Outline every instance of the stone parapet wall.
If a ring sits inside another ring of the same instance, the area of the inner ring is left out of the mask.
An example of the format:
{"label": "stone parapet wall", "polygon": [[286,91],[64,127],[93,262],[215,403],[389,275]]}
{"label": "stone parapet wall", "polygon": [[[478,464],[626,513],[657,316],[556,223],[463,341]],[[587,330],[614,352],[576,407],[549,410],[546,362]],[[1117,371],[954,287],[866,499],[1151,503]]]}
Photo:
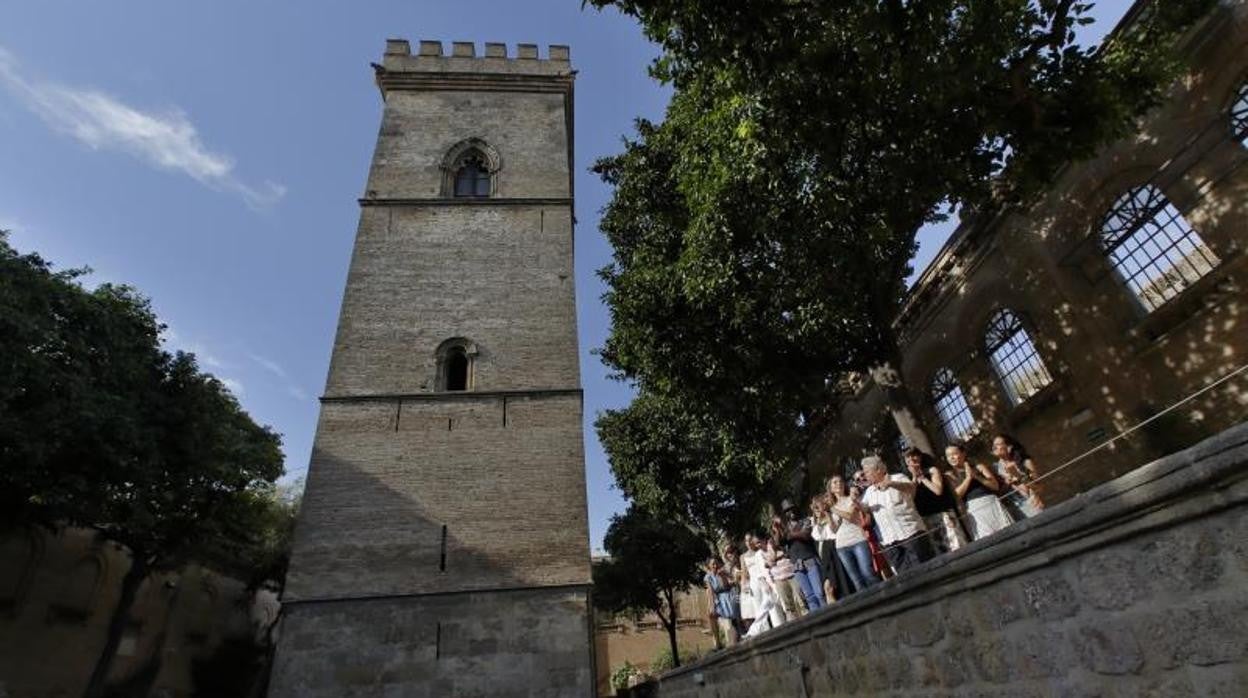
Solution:
{"label": "stone parapet wall", "polygon": [[1248,423],[1241,423],[1195,446],[1142,467],[1004,531],[751,642],[670,673],[632,693],[649,698],[878,695],[899,696],[1042,696],[1243,695],[1248,675]]}

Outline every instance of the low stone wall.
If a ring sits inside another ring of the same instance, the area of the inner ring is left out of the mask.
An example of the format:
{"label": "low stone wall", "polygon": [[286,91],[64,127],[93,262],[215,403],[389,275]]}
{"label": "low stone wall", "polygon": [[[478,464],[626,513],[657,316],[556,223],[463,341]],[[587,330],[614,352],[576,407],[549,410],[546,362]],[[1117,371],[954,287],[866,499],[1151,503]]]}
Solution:
{"label": "low stone wall", "polygon": [[877,695],[902,696],[1130,696],[1161,695],[1243,696],[1248,681],[1248,423],[1242,423],[1187,450],[1149,464],[993,536],[748,643],[671,672],[631,693],[649,698]]}

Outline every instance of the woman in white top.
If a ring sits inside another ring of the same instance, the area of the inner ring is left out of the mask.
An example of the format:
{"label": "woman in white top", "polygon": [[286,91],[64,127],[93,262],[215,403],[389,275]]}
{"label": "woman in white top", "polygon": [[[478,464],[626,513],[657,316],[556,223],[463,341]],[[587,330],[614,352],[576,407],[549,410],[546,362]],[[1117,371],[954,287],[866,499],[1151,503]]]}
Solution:
{"label": "woman in white top", "polygon": [[834,474],[827,482],[827,492],[831,506],[831,516],[835,531],[836,552],[855,591],[860,591],[876,584],[880,581],[872,566],[871,554],[866,533],[862,525],[866,515],[861,505],[856,498],[850,496],[843,478]]}
{"label": "woman in white top", "polygon": [[740,558],[745,576],[744,585],[748,587],[753,602],[755,618],[745,635],[752,638],[765,630],[779,625],[784,622],[784,615],[779,607],[772,585],[766,559],[766,553],[758,536],[750,532],[745,538],[747,550]]}

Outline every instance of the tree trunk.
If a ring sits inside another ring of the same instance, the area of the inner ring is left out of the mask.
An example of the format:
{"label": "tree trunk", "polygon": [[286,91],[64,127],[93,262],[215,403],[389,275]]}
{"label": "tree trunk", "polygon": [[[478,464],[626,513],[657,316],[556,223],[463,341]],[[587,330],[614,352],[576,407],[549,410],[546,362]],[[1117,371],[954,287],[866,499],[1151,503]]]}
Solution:
{"label": "tree trunk", "polygon": [[674,618],[670,624],[666,624],[668,633],[670,646],[672,654],[674,667],[680,667],[681,663],[678,650],[677,637],[677,625]]}
{"label": "tree trunk", "polygon": [[910,392],[904,384],[900,374],[901,355],[896,336],[889,332],[884,341],[889,345],[882,353],[883,357],[882,361],[870,370],[871,377],[884,393],[887,408],[892,416],[899,432],[911,446],[916,447],[930,455],[935,455],[933,446],[918,417]]}
{"label": "tree trunk", "polygon": [[120,597],[109,623],[106,641],[94,668],[84,694],[84,698],[102,698],[106,687],[105,683],[122,638],[130,610],[136,598],[138,589],[148,574],[149,568],[147,561],[138,551],[134,551],[131,565],[122,581]]}
{"label": "tree trunk", "polygon": [[657,614],[668,632],[670,646],[673,662],[673,667],[677,667],[681,666],[677,641],[677,628],[678,610],[675,598],[674,590],[668,588],[664,593],[668,611],[668,615],[665,619],[662,613]]}

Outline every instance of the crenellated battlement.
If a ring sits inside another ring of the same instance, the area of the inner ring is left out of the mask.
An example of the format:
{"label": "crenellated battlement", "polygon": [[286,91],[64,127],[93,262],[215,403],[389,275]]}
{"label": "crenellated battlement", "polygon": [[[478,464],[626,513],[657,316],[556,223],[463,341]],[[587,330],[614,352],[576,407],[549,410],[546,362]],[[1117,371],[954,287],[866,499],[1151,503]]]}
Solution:
{"label": "crenellated battlement", "polygon": [[388,39],[382,63],[377,67],[379,82],[384,90],[409,81],[412,74],[440,74],[448,77],[453,74],[569,78],[572,73],[569,47],[565,45],[548,45],[543,58],[537,44],[522,43],[511,46],[503,43],[489,42],[479,45],[473,42],[449,42],[422,40],[417,43],[414,51],[411,43],[405,39]]}

